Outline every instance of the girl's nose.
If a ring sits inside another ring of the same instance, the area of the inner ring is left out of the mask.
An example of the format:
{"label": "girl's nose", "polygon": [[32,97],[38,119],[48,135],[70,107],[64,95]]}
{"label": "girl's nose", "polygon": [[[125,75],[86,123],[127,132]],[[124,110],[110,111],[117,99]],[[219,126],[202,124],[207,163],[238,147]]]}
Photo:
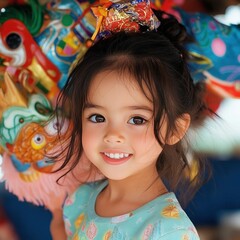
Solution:
{"label": "girl's nose", "polygon": [[120,132],[111,130],[112,131],[108,131],[104,137],[104,142],[107,143],[122,143],[124,142],[124,138],[122,134]]}

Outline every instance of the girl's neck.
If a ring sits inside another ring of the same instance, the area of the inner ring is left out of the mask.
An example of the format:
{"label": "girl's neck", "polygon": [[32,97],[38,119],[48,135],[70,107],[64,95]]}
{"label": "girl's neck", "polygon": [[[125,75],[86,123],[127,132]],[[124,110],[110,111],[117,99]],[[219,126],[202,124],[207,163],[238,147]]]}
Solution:
{"label": "girl's neck", "polygon": [[130,212],[142,206],[160,196],[168,192],[165,186],[162,181],[157,175],[153,176],[154,175],[149,175],[144,178],[138,179],[137,177],[129,179],[119,180],[109,180],[109,183],[105,189],[101,192],[97,198],[96,203],[96,210],[97,214],[103,217],[110,217],[122,215]]}
{"label": "girl's neck", "polygon": [[131,181],[127,180],[116,181],[114,180],[109,180],[108,186],[104,189],[106,195],[110,201],[122,200],[129,201],[134,201],[137,199],[141,198],[146,195],[148,196],[152,196],[152,200],[153,199],[162,194],[162,192],[166,192],[167,191],[165,186],[159,177],[158,176],[153,179],[146,179],[138,181],[135,179]]}

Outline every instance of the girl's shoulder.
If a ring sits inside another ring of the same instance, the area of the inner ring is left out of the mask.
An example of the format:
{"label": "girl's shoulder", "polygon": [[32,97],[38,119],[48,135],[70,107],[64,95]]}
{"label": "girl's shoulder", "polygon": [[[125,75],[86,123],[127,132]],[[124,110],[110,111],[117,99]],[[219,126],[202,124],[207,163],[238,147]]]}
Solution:
{"label": "girl's shoulder", "polygon": [[192,222],[183,209],[179,203],[174,193],[171,193],[166,195],[164,203],[161,207],[160,209],[161,221],[161,233],[163,234],[161,239],[191,239],[195,240],[199,239],[196,229]]}
{"label": "girl's shoulder", "polygon": [[83,184],[82,184],[70,195],[66,198],[64,206],[67,206],[72,205],[76,202],[80,202],[79,201],[83,202],[88,201],[91,197],[99,192],[107,185],[107,181],[105,180],[100,180],[98,181],[90,182]]}
{"label": "girl's shoulder", "polygon": [[195,228],[192,222],[187,215],[179,203],[174,193],[170,192],[161,196],[149,204],[146,205],[147,209],[142,209],[145,215],[150,214],[147,218],[149,221],[147,224],[148,227],[151,226],[151,231],[152,231],[150,239],[163,239],[187,239],[198,240],[199,237]]}
{"label": "girl's shoulder", "polygon": [[87,182],[87,183],[81,185],[76,189],[75,194],[81,192],[79,193],[84,192],[93,192],[95,190],[99,190],[97,189],[104,188],[107,184],[107,180],[103,179],[105,180],[100,180],[91,182]]}

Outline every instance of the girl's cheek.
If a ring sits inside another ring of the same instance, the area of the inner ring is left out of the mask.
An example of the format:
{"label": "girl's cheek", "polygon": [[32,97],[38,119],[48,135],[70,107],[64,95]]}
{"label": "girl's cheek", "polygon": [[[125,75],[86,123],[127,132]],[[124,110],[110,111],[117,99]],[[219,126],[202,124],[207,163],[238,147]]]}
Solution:
{"label": "girl's cheek", "polygon": [[102,132],[101,128],[98,127],[92,124],[88,124],[84,126],[83,127],[83,133],[82,135],[83,141],[89,141],[87,142],[91,141],[95,142],[97,138],[99,138],[100,137]]}

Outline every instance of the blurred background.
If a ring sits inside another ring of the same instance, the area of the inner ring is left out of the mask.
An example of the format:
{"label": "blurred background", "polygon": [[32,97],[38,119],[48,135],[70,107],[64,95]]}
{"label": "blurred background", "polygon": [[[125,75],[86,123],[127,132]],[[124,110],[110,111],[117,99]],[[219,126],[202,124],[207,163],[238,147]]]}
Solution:
{"label": "blurred background", "polygon": [[[43,165],[42,158],[36,160],[32,152],[32,162],[21,162],[21,156],[10,146],[18,146],[22,128],[15,124],[15,118],[19,122],[38,123],[48,117],[54,104],[56,95],[63,85],[72,62],[84,52],[84,43],[91,35],[94,30],[95,21],[89,14],[89,7],[92,1],[74,0],[0,0],[0,88],[3,94],[2,99],[0,95],[0,240],[51,240],[49,228],[53,206],[49,206],[42,198],[37,198],[35,194],[42,195],[36,182],[37,177],[47,175],[49,166]],[[200,60],[191,65],[194,81],[205,81],[207,86],[206,100],[213,111],[220,117],[208,118],[201,129],[189,131],[189,138],[192,145],[193,151],[206,157],[210,164],[212,171],[212,176],[208,182],[202,186],[185,208],[186,212],[197,228],[202,240],[240,240],[240,128],[239,124],[240,114],[240,0],[235,0],[166,0],[170,6],[167,10],[179,17],[188,30],[197,39],[197,45],[191,45],[187,46],[190,52]],[[36,150],[43,149],[41,141],[29,146]],[[5,72],[9,73],[15,85],[16,89],[6,79]],[[52,194],[46,187],[47,179],[41,186],[48,196]],[[151,1],[155,6],[159,7],[163,6],[161,1]],[[14,124],[8,128],[4,124],[5,120]],[[47,132],[44,139],[52,137],[52,133]],[[40,100],[35,94],[40,94],[46,97]],[[40,107],[32,109],[31,101]],[[6,165],[7,160],[11,162],[11,166]],[[8,21],[16,18],[18,22]],[[30,182],[33,183],[31,188],[28,187]],[[27,133],[24,129],[23,135]],[[33,99],[29,97],[34,95]]]}

